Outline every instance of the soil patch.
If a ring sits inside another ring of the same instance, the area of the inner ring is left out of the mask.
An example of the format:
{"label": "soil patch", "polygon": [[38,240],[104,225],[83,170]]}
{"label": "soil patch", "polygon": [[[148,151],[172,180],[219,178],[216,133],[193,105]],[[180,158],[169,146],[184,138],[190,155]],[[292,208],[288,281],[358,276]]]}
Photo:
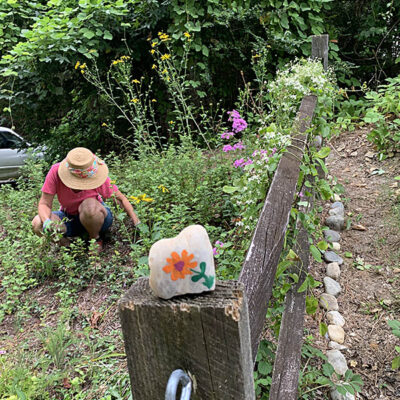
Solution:
{"label": "soil patch", "polygon": [[[378,161],[378,155],[366,137],[370,128],[366,127],[355,131],[343,133],[331,142],[332,151],[327,161],[329,172],[338,184],[343,186],[344,192],[340,195],[344,204],[347,221],[347,228],[341,235],[341,249],[338,253],[345,261],[340,279],[342,291],[338,298],[339,310],[346,320],[344,328],[346,333],[345,344],[349,348],[345,353],[349,367],[363,378],[364,384],[360,399],[400,399],[400,372],[391,370],[391,361],[396,356],[395,345],[400,345],[399,340],[392,333],[386,321],[400,318],[400,218],[399,185],[393,178],[400,175],[400,153],[383,161]],[[325,265],[316,265],[314,268],[317,279],[322,280],[325,273]],[[328,211],[330,205],[325,205],[324,212]],[[327,348],[327,342],[322,344]]]}

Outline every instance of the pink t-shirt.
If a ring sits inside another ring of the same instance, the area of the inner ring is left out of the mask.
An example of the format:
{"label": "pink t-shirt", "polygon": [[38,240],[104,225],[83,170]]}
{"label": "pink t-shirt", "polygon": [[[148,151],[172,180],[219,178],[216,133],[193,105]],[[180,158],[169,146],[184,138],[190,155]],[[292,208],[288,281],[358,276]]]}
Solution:
{"label": "pink t-shirt", "polygon": [[76,193],[71,189],[64,185],[58,175],[58,170],[60,163],[56,163],[51,168],[46,177],[42,188],[42,192],[57,196],[59,202],[61,206],[61,210],[71,215],[75,215],[78,214],[79,205],[87,198],[96,198],[100,203],[105,199],[110,198],[112,194],[119,190],[116,185],[112,184],[110,178],[108,177],[103,185],[95,189],[85,190]]}

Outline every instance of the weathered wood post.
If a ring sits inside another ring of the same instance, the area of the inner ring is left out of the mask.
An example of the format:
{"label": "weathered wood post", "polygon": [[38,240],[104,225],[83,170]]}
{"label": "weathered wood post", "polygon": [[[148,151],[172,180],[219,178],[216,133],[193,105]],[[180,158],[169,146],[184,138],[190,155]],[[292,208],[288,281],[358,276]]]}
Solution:
{"label": "weathered wood post", "polygon": [[131,288],[119,302],[119,310],[134,400],[163,400],[169,376],[175,369],[183,369],[192,377],[193,385],[192,400],[254,400],[253,366],[251,354],[250,335],[247,303],[242,283],[234,282],[218,282],[215,291],[200,295],[182,296],[168,300],[163,300],[154,296],[149,288],[148,279],[142,278]]}
{"label": "weathered wood post", "polygon": [[329,35],[327,34],[323,34],[325,35],[320,35],[312,36],[312,48],[311,57],[313,58],[317,58],[322,59],[324,68],[326,71],[328,67],[328,61],[329,39]]}

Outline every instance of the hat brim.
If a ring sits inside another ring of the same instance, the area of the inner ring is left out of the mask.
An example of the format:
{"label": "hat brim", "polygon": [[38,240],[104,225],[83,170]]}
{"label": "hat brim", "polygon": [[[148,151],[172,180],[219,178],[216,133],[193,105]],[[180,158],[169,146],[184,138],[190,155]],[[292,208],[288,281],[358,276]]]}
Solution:
{"label": "hat brim", "polygon": [[71,174],[66,165],[67,162],[65,158],[60,164],[58,170],[58,175],[64,185],[72,189],[79,190],[86,190],[95,189],[99,187],[104,184],[108,176],[108,168],[106,164],[99,164],[98,169],[96,173],[93,177],[84,178],[80,178],[75,176]]}

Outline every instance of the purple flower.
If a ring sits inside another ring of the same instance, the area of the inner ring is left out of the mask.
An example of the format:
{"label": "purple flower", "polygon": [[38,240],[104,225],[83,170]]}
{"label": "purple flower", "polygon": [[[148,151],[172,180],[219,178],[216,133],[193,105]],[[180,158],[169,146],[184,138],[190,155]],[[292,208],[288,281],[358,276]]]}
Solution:
{"label": "purple flower", "polygon": [[301,198],[303,198],[305,196],[303,192],[304,191],[301,191],[296,194]]}
{"label": "purple flower", "polygon": [[247,123],[244,119],[240,118],[237,118],[233,120],[232,126],[232,130],[236,133],[241,131],[247,128]]}
{"label": "purple flower", "polygon": [[6,354],[6,351],[4,350],[0,350],[0,355],[2,355]]}
{"label": "purple flower", "polygon": [[236,150],[241,150],[245,149],[245,147],[242,142],[239,142],[237,143],[232,147]]}
{"label": "purple flower", "polygon": [[234,165],[235,168],[241,167],[242,165],[245,161],[242,157],[241,159],[236,160],[233,165]]}
{"label": "purple flower", "polygon": [[234,110],[226,112],[231,116],[227,119],[230,121],[232,121],[234,119],[240,118],[240,115],[238,111]]}
{"label": "purple flower", "polygon": [[231,138],[234,134],[234,132],[225,132],[221,134],[221,138],[224,139],[230,139],[230,136]]}
{"label": "purple flower", "polygon": [[277,149],[275,146],[272,150],[271,156],[272,155],[274,155],[276,153]]}
{"label": "purple flower", "polygon": [[247,165],[253,164],[253,159],[252,161],[249,157],[248,159],[244,164],[243,162],[242,167],[246,166]]}
{"label": "purple flower", "polygon": [[223,146],[223,151],[226,152],[236,150],[230,145],[227,145]]}
{"label": "purple flower", "polygon": [[219,247],[223,247],[224,243],[218,240],[215,242],[215,245],[218,245]]}
{"label": "purple flower", "polygon": [[245,129],[247,128],[247,122],[242,118],[241,117],[238,111],[234,110],[230,111],[228,111],[229,116],[228,121],[232,121],[232,129],[234,133],[240,132]]}
{"label": "purple flower", "polygon": [[218,252],[215,246],[213,249],[213,253],[214,257],[216,255],[218,255]]}

